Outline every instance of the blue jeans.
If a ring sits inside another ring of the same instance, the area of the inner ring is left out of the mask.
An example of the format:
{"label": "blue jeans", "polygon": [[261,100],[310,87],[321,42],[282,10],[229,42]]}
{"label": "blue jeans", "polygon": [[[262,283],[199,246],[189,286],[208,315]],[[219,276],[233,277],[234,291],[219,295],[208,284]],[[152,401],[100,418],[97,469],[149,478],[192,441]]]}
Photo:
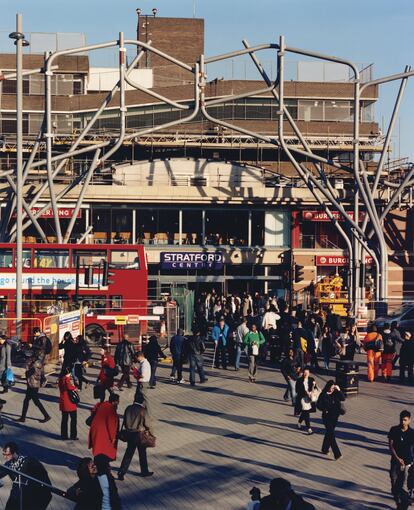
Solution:
{"label": "blue jeans", "polygon": [[290,395],[291,400],[292,402],[293,407],[294,406],[296,402],[296,395],[297,397],[296,390],[296,381],[290,379],[286,381],[287,383],[287,387],[285,392],[285,396],[286,398]]}
{"label": "blue jeans", "polygon": [[242,347],[241,345],[237,345],[235,349],[235,360],[234,365],[236,369],[239,369],[240,367],[240,360],[242,351]]}

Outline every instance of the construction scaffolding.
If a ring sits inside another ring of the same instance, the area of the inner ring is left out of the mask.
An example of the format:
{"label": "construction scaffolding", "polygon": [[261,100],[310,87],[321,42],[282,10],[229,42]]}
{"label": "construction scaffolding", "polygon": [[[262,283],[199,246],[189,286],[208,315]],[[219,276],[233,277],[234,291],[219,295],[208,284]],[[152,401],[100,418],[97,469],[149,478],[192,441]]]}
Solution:
{"label": "construction scaffolding", "polygon": [[[375,300],[383,304],[387,302],[388,274],[388,255],[382,226],[385,217],[414,182],[414,165],[406,166],[404,174],[398,182],[389,181],[384,175],[391,138],[408,78],[414,75],[409,66],[402,72],[375,80],[366,78],[356,64],[348,60],[286,45],[283,35],[278,41],[252,46],[244,39],[242,49],[208,58],[201,54],[197,61],[189,65],[152,46],[151,41],[145,42],[125,38],[121,31],[116,40],[52,52],[46,55],[43,68],[28,73],[42,73],[45,85],[45,107],[43,123],[25,161],[20,187],[24,184],[32,170],[46,168],[47,180],[39,185],[34,196],[22,197],[23,225],[14,219],[13,211],[16,207],[16,185],[12,175],[4,171],[1,175],[7,180],[12,198],[3,216],[0,232],[3,238],[7,234],[12,241],[20,237],[29,224],[34,226],[43,240],[47,243],[47,238],[37,220],[49,207],[53,212],[54,226],[58,243],[65,243],[70,239],[77,215],[93,176],[125,143],[139,142],[145,144],[153,143],[155,138],[162,144],[194,144],[207,143],[213,146],[225,143],[241,145],[263,144],[283,151],[295,170],[332,222],[346,243],[349,259],[350,302],[355,312],[365,302],[365,293],[363,288],[365,255],[371,255],[376,268]],[[325,142],[304,135],[288,110],[285,100],[285,57],[288,54],[310,57],[324,63],[334,63],[347,69],[353,84],[353,136],[328,142],[346,148],[353,154],[350,162],[339,162],[320,155],[315,151]],[[70,144],[70,149],[62,153],[61,139],[54,132],[52,122],[52,78],[56,70],[55,62],[59,56],[91,52],[104,48],[118,48],[119,59],[118,66],[119,80],[82,130],[63,142]],[[360,106],[363,92],[369,87],[399,80],[400,85],[389,124],[383,139],[376,141],[376,150],[381,149],[379,160],[375,165],[372,180],[368,179],[367,163],[361,157],[361,153],[366,147],[360,134]],[[146,53],[154,53],[192,76],[193,97],[185,102],[173,100],[134,82],[129,75]],[[270,93],[277,107],[278,132],[271,136],[252,131],[214,117],[208,108],[232,101],[255,96]],[[229,62],[244,55],[250,58],[263,82],[263,86],[256,90],[218,98],[206,98],[206,66],[220,62]],[[182,118],[140,130],[126,130],[126,84],[165,104],[185,112]],[[206,138],[181,135],[165,135],[162,131],[193,121],[200,116],[225,132],[237,133],[237,137],[220,134]],[[343,201],[330,181],[332,174],[327,174],[325,166],[348,174],[354,181],[354,210],[352,216],[345,210]],[[119,131],[108,133],[104,139],[91,134],[95,123],[114,98],[119,102]],[[87,168],[57,193],[56,187],[57,179],[69,160],[85,154],[92,154]],[[71,220],[63,233],[57,205],[78,183],[82,185]],[[277,76],[272,80],[257,56],[264,50],[273,51],[277,62]],[[378,190],[388,189],[388,203],[383,209],[375,200]],[[137,53],[130,63],[126,61],[127,47],[137,47]],[[290,124],[294,136],[285,134],[285,124]],[[359,222],[359,212],[362,207],[366,213],[365,218]],[[46,158],[35,160],[39,152],[44,149]],[[14,77],[16,73],[10,73],[2,79]],[[44,204],[33,213],[40,200]],[[338,220],[338,214],[343,218],[345,225]],[[313,170],[304,161],[312,163]],[[44,205],[46,194],[50,197]]]}

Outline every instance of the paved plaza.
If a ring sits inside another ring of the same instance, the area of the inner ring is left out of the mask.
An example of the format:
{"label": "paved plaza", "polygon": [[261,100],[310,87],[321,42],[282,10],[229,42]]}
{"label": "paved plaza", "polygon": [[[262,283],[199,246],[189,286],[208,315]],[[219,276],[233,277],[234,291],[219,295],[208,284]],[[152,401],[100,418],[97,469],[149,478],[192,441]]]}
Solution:
{"label": "paved plaza", "polygon": [[[166,509],[233,510],[244,509],[249,498],[249,490],[254,485],[260,487],[263,495],[268,494],[268,480],[280,476],[288,478],[296,490],[313,503],[318,510],[341,509],[376,510],[394,508],[389,492],[389,458],[386,434],[390,426],[398,423],[398,414],[404,407],[412,410],[413,387],[362,381],[359,396],[346,400],[347,414],[341,418],[337,434],[344,457],[338,462],[320,453],[323,429],[319,413],[312,415],[314,435],[309,436],[298,430],[291,406],[283,401],[284,381],[279,371],[269,366],[259,368],[258,383],[252,384],[247,381],[247,370],[208,370],[209,382],[194,388],[188,384],[174,385],[169,382],[170,366],[160,365],[158,387],[151,394],[152,411],[156,419],[157,448],[149,451],[149,467],[156,475],[145,479],[135,476],[139,470],[138,457],[134,458],[124,482],[117,482],[124,509]],[[26,423],[20,425],[12,420],[20,415],[25,386],[24,381],[18,381],[12,392],[7,395],[7,404],[4,409],[5,427],[1,433],[3,443],[8,440],[16,440],[24,453],[35,456],[45,464],[53,484],[65,490],[77,480],[75,471],[79,458],[90,455],[87,445],[88,427],[84,424],[92,403],[92,386],[82,392],[78,415],[78,433],[80,440],[63,442],[59,439],[61,415],[58,408],[58,391],[55,387],[42,390],[47,408],[53,419],[46,424],[38,424],[39,411],[31,405]],[[49,508],[59,510],[71,509],[75,504],[54,496]],[[133,397],[133,390],[124,390],[121,394],[120,416]],[[9,492],[10,484],[8,477],[0,491],[0,507],[4,508]],[[117,472],[126,445],[119,442],[118,457],[112,468]],[[97,375],[97,369],[90,368],[87,375],[92,380]],[[317,377],[322,387],[327,376]]]}

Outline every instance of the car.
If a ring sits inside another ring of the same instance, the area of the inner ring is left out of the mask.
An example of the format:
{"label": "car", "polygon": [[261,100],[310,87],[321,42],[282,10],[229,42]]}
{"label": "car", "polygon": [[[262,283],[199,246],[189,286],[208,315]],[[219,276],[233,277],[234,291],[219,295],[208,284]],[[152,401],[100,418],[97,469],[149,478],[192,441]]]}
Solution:
{"label": "car", "polygon": [[377,318],[374,323],[377,327],[382,328],[386,322],[387,323],[390,324],[395,321],[397,322],[397,327],[402,330],[406,329],[407,330],[414,331],[414,303],[405,303],[389,314],[385,316]]}

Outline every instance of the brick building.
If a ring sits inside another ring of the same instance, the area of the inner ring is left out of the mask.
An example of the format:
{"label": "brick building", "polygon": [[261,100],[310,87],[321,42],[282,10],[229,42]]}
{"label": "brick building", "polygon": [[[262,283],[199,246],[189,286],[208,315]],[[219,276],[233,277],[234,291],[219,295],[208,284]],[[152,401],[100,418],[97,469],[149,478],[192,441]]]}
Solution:
{"label": "brick building", "polygon": [[[113,240],[117,233],[126,243],[143,243],[147,246],[151,293],[158,294],[184,288],[197,291],[215,288],[224,292],[263,291],[283,295],[283,274],[287,253],[291,251],[295,262],[304,266],[304,278],[294,286],[296,291],[337,272],[344,273],[347,258],[343,242],[334,227],[321,212],[313,195],[299,178],[285,154],[275,146],[218,126],[199,115],[193,121],[153,134],[128,139],[106,165],[98,168],[89,186],[73,234],[74,241],[89,227],[94,227],[88,241],[96,243]],[[338,81],[287,81],[284,88],[289,111],[314,152],[338,162],[350,161],[353,148],[353,83],[343,80]],[[101,104],[113,84],[109,73],[95,86],[92,77],[97,74],[86,55],[60,57],[53,81],[54,150],[65,151]],[[191,65],[204,50],[204,20],[164,18],[139,15],[137,37]],[[412,292],[413,216],[407,196],[398,209],[390,213],[385,224],[390,260],[390,296],[396,299],[409,298]],[[277,139],[277,105],[269,92],[208,108],[211,116]],[[191,74],[171,65],[157,55],[151,54],[141,60],[134,79],[146,83],[150,80],[154,91],[182,104],[190,104],[194,96]],[[181,118],[186,112],[157,100],[138,90],[127,90],[126,99],[128,133]],[[1,128],[3,147],[0,155],[3,170],[13,167],[15,156],[15,81],[2,81],[1,86]],[[43,118],[44,101],[42,76],[34,75],[24,80],[24,118],[25,148],[30,150]],[[374,105],[378,98],[378,87],[372,86],[364,91],[361,104],[361,153],[368,165],[382,146],[381,134],[374,116]],[[119,102],[116,94],[88,135],[88,141],[116,138],[119,129]],[[252,80],[215,80],[206,85],[206,98],[221,98],[259,89],[264,82]],[[350,211],[353,206],[354,185],[349,175],[325,166],[337,194]],[[67,162],[59,176],[57,192],[79,175],[92,156],[79,156]],[[78,184],[59,202],[63,223],[69,222],[70,212],[82,186]],[[46,179],[45,169],[40,165],[29,174],[25,184],[25,196],[32,196],[40,182]],[[189,259],[200,253],[217,253],[221,261],[214,269],[197,266]],[[24,69],[30,69],[42,66],[42,55],[24,55]],[[0,68],[3,73],[14,68],[14,55],[0,55]],[[48,217],[39,219],[51,242],[55,237],[53,223]],[[300,145],[287,122],[285,132],[290,144]],[[29,226],[25,232],[26,241],[36,241],[36,230]],[[6,182],[2,185],[3,213],[6,209]],[[178,259],[182,262],[172,267],[164,262],[169,258]],[[380,189],[377,200],[385,200]]]}

